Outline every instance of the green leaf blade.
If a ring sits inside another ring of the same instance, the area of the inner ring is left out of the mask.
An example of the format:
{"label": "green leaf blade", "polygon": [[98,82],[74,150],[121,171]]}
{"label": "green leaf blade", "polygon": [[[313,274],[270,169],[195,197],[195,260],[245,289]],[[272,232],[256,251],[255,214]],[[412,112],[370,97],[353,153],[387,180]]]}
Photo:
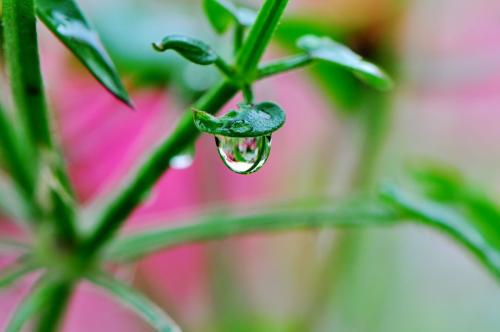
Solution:
{"label": "green leaf blade", "polygon": [[259,137],[269,135],[281,128],[284,124],[286,120],[286,116],[283,110],[276,104],[269,102],[264,102],[256,105],[251,105],[239,104],[240,109],[237,111],[234,110],[219,118],[217,118],[205,112],[198,110],[193,110],[193,115],[195,124],[198,129],[203,132],[215,135],[227,137],[238,137],[242,138],[251,137]]}
{"label": "green leaf blade", "polygon": [[159,307],[137,291],[113,278],[105,275],[106,274],[93,274],[87,278],[94,284],[111,294],[126,306],[134,311],[157,331],[160,332],[181,332],[181,330]]}
{"label": "green leaf blade", "polygon": [[200,40],[184,36],[176,35],[166,36],[162,41],[153,44],[154,49],[160,52],[164,52],[168,50],[174,50],[182,56],[192,62],[201,65],[210,65],[215,63],[219,58],[210,46]]}
{"label": "green leaf blade", "polygon": [[307,52],[312,58],[324,61],[338,65],[350,71],[361,80],[379,90],[386,91],[393,87],[393,82],[385,72],[375,65],[365,60],[346,46],[339,43],[328,37],[320,37],[312,35],[307,35],[300,38],[297,43],[298,47]]}
{"label": "green leaf blade", "polygon": [[105,49],[97,33],[81,11],[77,4],[74,0],[37,0],[36,3],[37,14],[40,19],[57,37],[82,63],[99,82],[109,91],[120,100],[131,106],[131,102],[126,90],[111,59]]}

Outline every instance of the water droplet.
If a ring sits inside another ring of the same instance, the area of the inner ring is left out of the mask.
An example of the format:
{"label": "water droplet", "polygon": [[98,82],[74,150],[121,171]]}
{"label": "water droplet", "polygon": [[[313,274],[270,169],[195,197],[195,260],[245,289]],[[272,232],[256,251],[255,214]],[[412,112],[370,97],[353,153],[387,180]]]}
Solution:
{"label": "water droplet", "polygon": [[219,153],[227,167],[237,174],[250,174],[256,172],[265,164],[269,157],[271,148],[271,135],[259,137],[240,138],[217,136],[215,138]]}
{"label": "water droplet", "polygon": [[193,164],[195,151],[194,146],[191,146],[181,153],[173,157],[170,161],[170,166],[171,168],[180,170],[189,168],[192,164]]}

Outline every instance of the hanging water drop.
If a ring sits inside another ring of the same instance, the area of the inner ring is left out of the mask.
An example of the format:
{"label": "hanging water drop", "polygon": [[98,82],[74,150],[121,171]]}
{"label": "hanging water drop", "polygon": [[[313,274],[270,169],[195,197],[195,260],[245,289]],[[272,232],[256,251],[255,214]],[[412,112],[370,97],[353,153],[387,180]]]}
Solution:
{"label": "hanging water drop", "polygon": [[219,154],[227,167],[237,174],[250,174],[260,170],[269,158],[271,147],[271,135],[267,136],[242,138],[219,136],[215,136],[216,143]]}

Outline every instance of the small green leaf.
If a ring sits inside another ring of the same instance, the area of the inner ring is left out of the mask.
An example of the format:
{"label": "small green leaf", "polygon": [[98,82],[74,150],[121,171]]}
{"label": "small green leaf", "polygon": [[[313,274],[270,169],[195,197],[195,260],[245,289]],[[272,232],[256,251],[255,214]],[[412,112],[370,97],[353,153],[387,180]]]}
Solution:
{"label": "small green leaf", "polygon": [[157,51],[162,52],[172,49],[187,59],[194,63],[201,65],[209,65],[215,63],[219,58],[209,45],[199,40],[185,36],[175,35],[165,37],[161,42],[152,44]]}
{"label": "small green leaf", "polygon": [[215,135],[230,137],[258,137],[268,135],[276,131],[284,125],[286,118],[284,111],[276,104],[269,102],[266,102],[254,105],[239,104],[239,110],[232,110],[220,118],[217,118],[205,112],[198,110],[194,110],[194,121],[196,126],[200,131]]}
{"label": "small green leaf", "polygon": [[244,27],[249,27],[253,25],[257,17],[257,13],[251,9],[237,6],[230,1],[224,0],[204,0],[204,8],[207,16],[211,24],[218,33],[221,34],[227,31],[227,30],[233,21]]}
{"label": "small green leaf", "polygon": [[95,274],[88,277],[91,282],[108,292],[126,306],[133,310],[157,331],[160,332],[180,332],[181,330],[162,310],[143,295],[132,288],[122,283],[115,279],[104,274]]}
{"label": "small green leaf", "polygon": [[325,61],[339,65],[351,71],[360,79],[366,83],[380,90],[389,90],[393,85],[392,81],[383,70],[371,63],[366,61],[360,56],[347,47],[335,41],[328,37],[320,37],[312,35],[307,35],[298,39],[298,47],[307,52],[312,58]]}
{"label": "small green leaf", "polygon": [[122,83],[115,67],[103,46],[96,32],[84,15],[74,0],[36,0],[37,14],[42,21],[69,49],[88,69],[99,82],[114,95],[121,100],[129,105],[131,104],[129,97]]}

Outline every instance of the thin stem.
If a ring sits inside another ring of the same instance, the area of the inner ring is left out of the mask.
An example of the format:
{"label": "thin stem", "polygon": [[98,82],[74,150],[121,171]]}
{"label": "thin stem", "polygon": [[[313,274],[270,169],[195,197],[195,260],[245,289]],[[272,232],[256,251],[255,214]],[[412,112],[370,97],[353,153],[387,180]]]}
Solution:
{"label": "thin stem", "polygon": [[309,55],[305,54],[297,55],[291,57],[270,62],[259,67],[257,75],[258,80],[266,78],[272,76],[301,68],[313,63],[313,59]]}
{"label": "thin stem", "polygon": [[[1,105],[0,108],[0,144],[6,163],[11,175],[18,187],[19,187],[24,199],[27,203],[32,204],[34,196],[34,175],[31,169],[28,167],[29,163],[26,159],[26,154],[20,144],[20,140],[13,127],[13,123]],[[30,216],[35,218],[35,215]]]}
{"label": "thin stem", "polygon": [[392,224],[401,219],[399,215],[395,214],[393,209],[382,206],[372,206],[368,204],[351,203],[344,206],[311,208],[306,209],[290,208],[283,210],[270,211],[255,215],[243,216],[230,216],[218,215],[210,216],[191,224],[182,224],[176,227],[166,227],[128,236],[118,240],[112,243],[106,257],[115,260],[125,261],[139,258],[150,253],[175,246],[195,242],[213,240],[241,234],[260,232],[272,232],[297,229],[306,229],[328,227],[378,226]]}
{"label": "thin stem", "polygon": [[235,56],[240,50],[243,43],[244,38],[245,28],[243,25],[239,24],[237,24],[234,33],[234,52]]}
{"label": "thin stem", "polygon": [[[44,169],[49,168],[67,189],[69,193],[72,193],[62,159],[56,148],[51,129],[50,118],[46,103],[43,86],[38,49],[34,0],[4,0],[3,5],[3,21],[7,66],[10,76],[11,86],[16,108],[20,114],[23,125],[23,136],[28,138],[27,156],[31,159],[20,169],[28,166],[32,167],[31,187],[27,190],[31,195],[31,201],[43,212],[36,216],[36,221],[50,220],[56,229],[67,222],[73,222],[65,213],[63,223],[53,217],[59,215],[50,209],[52,204],[40,201],[36,193],[45,186],[43,173]],[[69,211],[73,207],[69,205],[63,211]],[[64,233],[64,229],[59,233]]]}
{"label": "thin stem", "polygon": [[243,94],[245,102],[245,103],[250,105],[254,104],[254,94],[251,85],[245,85],[242,89]]}
{"label": "thin stem", "polygon": [[43,88],[38,51],[34,0],[3,0],[3,12],[6,56],[7,60],[7,66],[11,79],[11,86],[17,108],[24,123],[27,137],[30,137],[33,146],[53,147],[53,141],[51,135],[49,120]]}
{"label": "thin stem", "polygon": [[[173,157],[180,153],[188,146],[194,142],[199,133],[193,123],[191,115],[189,111],[182,119],[170,137],[157,147],[136,171],[127,183],[105,208],[98,218],[96,228],[85,243],[82,249],[87,255],[95,255],[100,248],[106,243],[141,202],[145,192],[149,191],[168,168]],[[264,52],[267,47],[289,0],[266,0],[251,31],[242,48],[237,61],[237,70],[240,75],[255,71]],[[200,109],[210,113],[216,113],[238,92],[238,88],[231,81],[225,81],[204,95],[192,108]]]}
{"label": "thin stem", "polygon": [[219,56],[216,61],[215,64],[220,71],[228,78],[230,79],[233,77],[234,77],[235,72],[233,68],[225,61]]}
{"label": "thin stem", "polygon": [[261,59],[282,16],[289,0],[266,0],[258,15],[257,19],[239,53],[237,61],[237,68],[239,69],[241,76],[245,77],[253,72],[256,68]]}
{"label": "thin stem", "polygon": [[[193,122],[191,113],[189,110],[181,119],[174,132],[147,157],[145,162],[139,166],[126,183],[111,200],[97,220],[97,227],[92,233],[85,244],[83,250],[89,254],[100,248],[115,232],[125,220],[141,202],[145,192],[149,191],[157,181],[170,166],[170,160],[192,144],[200,134]],[[228,81],[224,81],[212,89],[191,107],[213,114],[220,110],[237,92],[238,88]]]}
{"label": "thin stem", "polygon": [[54,332],[58,331],[68,306],[68,303],[72,294],[74,285],[70,282],[62,282],[53,286],[47,305],[42,312],[42,316],[38,322],[36,329],[37,332]]}

